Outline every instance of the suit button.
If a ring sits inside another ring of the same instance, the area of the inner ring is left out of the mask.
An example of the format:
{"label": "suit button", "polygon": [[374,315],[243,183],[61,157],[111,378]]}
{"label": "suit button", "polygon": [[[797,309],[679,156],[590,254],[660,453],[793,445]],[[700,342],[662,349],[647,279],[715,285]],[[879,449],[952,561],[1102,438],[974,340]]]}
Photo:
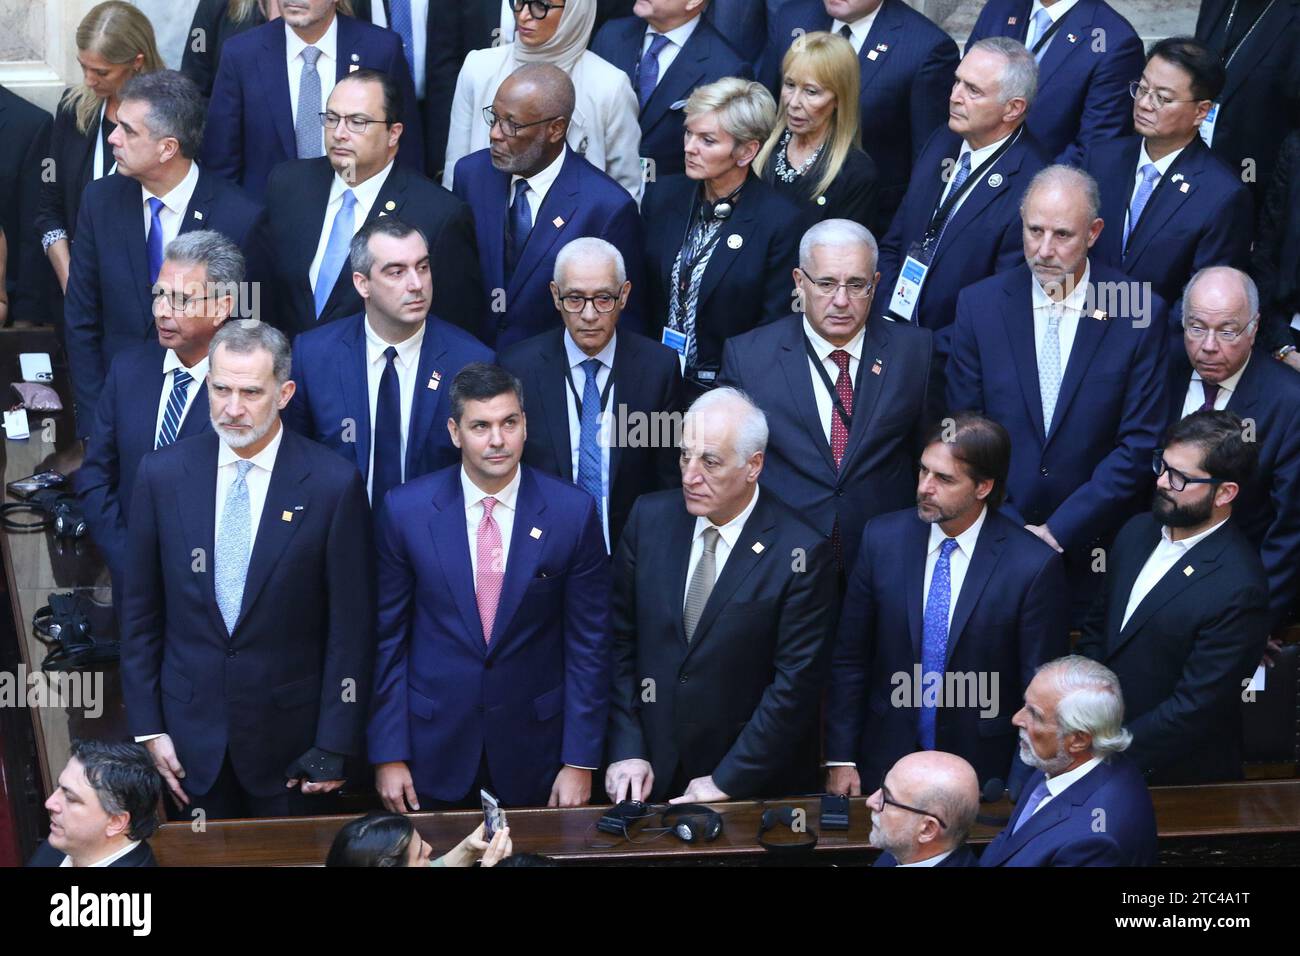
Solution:
{"label": "suit button", "polygon": [[836,489],[835,493],[837,497],[842,497],[845,493],[845,489],[841,487]]}
{"label": "suit button", "polygon": [[487,670],[491,670],[493,666],[493,659],[487,659],[484,664],[484,668]]}
{"label": "suit button", "polygon": [[227,659],[233,659],[237,657],[237,652],[232,649],[228,649],[226,653]]}
{"label": "suit button", "polygon": [[1047,477],[1049,473],[1048,468],[1044,466],[1040,468],[1040,476]]}
{"label": "suit button", "polygon": [[683,674],[679,676],[679,683],[683,684],[687,683],[688,679],[687,674]]}

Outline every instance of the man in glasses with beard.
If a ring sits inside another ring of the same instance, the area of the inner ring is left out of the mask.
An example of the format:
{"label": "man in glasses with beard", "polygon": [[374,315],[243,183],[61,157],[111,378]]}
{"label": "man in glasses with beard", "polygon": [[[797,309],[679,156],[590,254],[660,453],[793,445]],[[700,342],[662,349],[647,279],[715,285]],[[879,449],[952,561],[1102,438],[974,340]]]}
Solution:
{"label": "man in glasses with beard", "polygon": [[1121,532],[1109,554],[1106,590],[1083,629],[1076,651],[1108,666],[1119,676],[1134,740],[1128,752],[1152,784],[1189,784],[1240,778],[1242,757],[1240,700],[1264,649],[1268,630],[1268,586],[1259,554],[1231,517],[1240,490],[1258,466],[1258,446],[1243,420],[1232,411],[1198,411],[1174,424],[1152,460],[1157,479],[1152,512],[1134,517]]}

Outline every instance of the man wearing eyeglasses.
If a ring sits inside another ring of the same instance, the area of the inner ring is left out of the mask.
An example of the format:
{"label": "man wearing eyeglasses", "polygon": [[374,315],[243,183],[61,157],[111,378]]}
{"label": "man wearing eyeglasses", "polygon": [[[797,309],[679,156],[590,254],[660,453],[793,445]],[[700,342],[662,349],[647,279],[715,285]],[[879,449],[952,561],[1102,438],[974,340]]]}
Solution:
{"label": "man wearing eyeglasses", "polygon": [[1083,628],[1076,652],[1103,663],[1119,676],[1133,741],[1128,753],[1151,784],[1198,784],[1242,777],[1241,697],[1264,651],[1268,632],[1268,581],[1257,550],[1232,518],[1240,492],[1253,478],[1259,459],[1259,445],[1235,412],[1199,410],[1172,425],[1152,460],[1157,479],[1151,512],[1134,517],[1121,532],[1109,552],[1105,587]]}
{"label": "man wearing eyeglasses", "polygon": [[643,494],[676,486],[681,481],[677,461],[677,425],[684,403],[682,378],[677,353],[657,341],[617,327],[631,290],[622,256],[614,246],[597,237],[584,237],[568,243],[557,256],[550,290],[565,327],[529,338],[502,353],[498,363],[521,379],[535,409],[523,454],[523,463],[574,482],[595,498],[608,550],[613,554],[634,501]]}
{"label": "man wearing eyeglasses", "polygon": [[875,867],[978,867],[978,859],[964,843],[979,811],[980,791],[975,770],[961,757],[940,751],[923,751],[902,757],[893,766],[866,803],[871,812],[870,844],[884,851],[875,863]]}
{"label": "man wearing eyeglasses", "polygon": [[1184,293],[1183,349],[1171,358],[1168,420],[1171,424],[1201,409],[1230,410],[1249,422],[1259,453],[1259,464],[1253,479],[1243,487],[1233,506],[1237,524],[1259,551],[1268,576],[1271,630],[1284,623],[1296,600],[1297,576],[1300,571],[1300,419],[1300,377],[1267,356],[1252,353],[1259,326],[1259,293],[1247,274],[1227,267],[1210,267],[1195,274]]}
{"label": "man wearing eyeglasses", "polygon": [[1093,251],[1097,261],[1119,268],[1132,278],[1150,284],[1155,294],[1173,306],[1176,321],[1181,290],[1193,273],[1211,264],[1248,268],[1253,225],[1252,201],[1238,170],[1227,168],[1205,145],[1198,132],[1224,85],[1224,70],[1218,55],[1190,37],[1171,37],[1153,46],[1140,79],[1130,84],[1136,135],[1093,144],[1083,156],[1082,167],[1098,181],[1102,200],[1101,215],[1108,225]]}
{"label": "man wearing eyeglasses", "polygon": [[868,320],[878,281],[876,240],[864,226],[846,220],[832,218],[807,230],[800,243],[800,266],[794,270],[797,314],[726,341],[718,383],[742,389],[767,413],[770,429],[765,484],[832,542],[832,552],[841,576],[851,570],[865,523],[874,516],[906,507],[915,500],[914,460],[926,422],[931,359],[931,332],[911,324]]}
{"label": "man wearing eyeglasses", "polygon": [[269,319],[290,336],[363,311],[362,299],[354,285],[348,250],[354,236],[368,221],[392,216],[419,228],[427,238],[431,261],[437,264],[438,278],[433,282],[428,311],[472,333],[477,331],[485,306],[475,247],[471,210],[440,186],[395,161],[405,134],[401,85],[385,73],[364,68],[347,75],[336,84],[316,122],[324,130],[326,156],[288,161],[272,171],[267,196],[269,228],[272,311]]}

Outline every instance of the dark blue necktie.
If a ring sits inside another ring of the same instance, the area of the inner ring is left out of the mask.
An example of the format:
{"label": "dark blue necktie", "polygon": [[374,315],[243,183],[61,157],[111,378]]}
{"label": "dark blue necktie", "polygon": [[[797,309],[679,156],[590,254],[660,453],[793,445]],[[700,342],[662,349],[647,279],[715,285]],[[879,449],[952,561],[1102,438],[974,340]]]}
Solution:
{"label": "dark blue necktie", "polygon": [[586,377],[583,393],[580,420],[579,461],[577,484],[595,498],[598,518],[602,513],[603,488],[601,463],[602,457],[599,441],[600,395],[596,380],[602,363],[594,357],[581,363]]}
{"label": "dark blue necktie", "polygon": [[164,204],[161,199],[152,196],[147,200],[151,215],[149,232],[147,238],[147,246],[151,286],[157,282],[163,260],[163,231],[159,216]]}
{"label": "dark blue necktie", "polygon": [[188,389],[193,380],[192,376],[186,369],[178,368],[173,370],[173,381],[155,447],[161,448],[176,441],[181,423],[188,395]]}
{"label": "dark blue necktie", "polygon": [[505,265],[507,281],[512,277],[533,226],[531,209],[527,197],[529,190],[528,182],[522,179],[517,182],[513,201],[509,210]]}
{"label": "dark blue necktie", "polygon": [[389,346],[384,353],[386,363],[380,379],[373,430],[374,450],[371,496],[372,505],[378,507],[387,491],[402,483],[400,390],[397,371],[394,364],[397,352],[393,346]]}
{"label": "dark blue necktie", "polygon": [[[923,681],[935,680],[930,675],[937,675],[941,682],[945,670],[949,631],[949,612],[951,597],[951,579],[950,558],[957,545],[956,538],[946,538],[941,545],[939,557],[934,570],[924,611],[922,649],[921,657]],[[923,749],[935,749],[936,723],[936,707],[923,705],[919,717],[919,737]]]}
{"label": "dark blue necktie", "polygon": [[650,46],[640,61],[637,73],[637,91],[640,108],[644,109],[646,103],[655,90],[659,78],[660,68],[658,57],[663,48],[670,42],[668,38],[661,34],[652,34]]}

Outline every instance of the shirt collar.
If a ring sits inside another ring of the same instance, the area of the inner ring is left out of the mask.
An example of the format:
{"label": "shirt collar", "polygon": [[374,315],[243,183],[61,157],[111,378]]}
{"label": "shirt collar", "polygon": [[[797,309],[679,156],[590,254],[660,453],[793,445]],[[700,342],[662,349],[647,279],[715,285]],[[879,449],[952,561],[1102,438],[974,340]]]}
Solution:
{"label": "shirt collar", "polygon": [[1143,138],[1140,150],[1138,165],[1137,169],[1139,174],[1142,168],[1148,164],[1154,164],[1161,178],[1165,176],[1170,167],[1186,147],[1173,151],[1157,161],[1150,158],[1146,148],[1146,140]]}
{"label": "shirt collar", "polygon": [[1101,762],[1101,758],[1095,757],[1072,770],[1053,777],[1046,778],[1045,784],[1051,797],[1057,797],[1070,786],[1085,776]]}
{"label": "shirt collar", "polygon": [[513,477],[506,487],[491,496],[475,485],[462,464],[460,475],[466,510],[481,503],[483,499],[490,496],[495,498],[497,502],[497,508],[503,506],[510,511],[514,511],[521,480],[522,465],[518,466]]}
{"label": "shirt collar", "polygon": [[[336,13],[330,25],[325,33],[318,41],[311,45],[320,50],[323,58],[332,60],[336,59],[338,25],[338,14]],[[287,23],[284,27],[286,38],[286,52],[289,62],[297,59],[308,44],[301,39]]]}
{"label": "shirt collar", "polygon": [[1045,7],[1039,0],[1034,0],[1030,13],[1030,23],[1039,10],[1046,10],[1052,23],[1058,22],[1079,0],[1058,0],[1049,7]]}
{"label": "shirt collar", "polygon": [[971,153],[971,175],[975,174],[978,169],[1008,140],[1017,133],[1013,131],[1006,136],[984,147],[977,149],[972,149],[967,141],[963,139],[958,160],[962,154]]}
{"label": "shirt collar", "polygon": [[394,160],[390,160],[388,164],[378,173],[362,182],[355,184],[350,184],[339,175],[336,170],[332,183],[329,200],[331,204],[339,202],[344,192],[350,189],[356,198],[358,205],[364,205],[371,209],[393,168]]}
{"label": "shirt collar", "polygon": [[588,356],[577,346],[566,327],[562,337],[570,369],[577,369],[582,363],[590,358],[594,358],[601,362],[604,366],[612,370],[617,340],[617,332],[615,331],[610,340],[602,350],[594,356]]}
{"label": "shirt collar", "polygon": [[208,372],[210,355],[206,354],[200,361],[189,367],[185,366],[173,349],[167,349],[164,356],[163,369],[164,378],[169,377],[174,370],[183,369],[187,371],[196,382],[203,383]]}
{"label": "shirt collar", "polygon": [[[421,322],[419,329],[407,339],[393,346],[396,350],[396,359],[405,369],[415,369],[418,365],[421,348],[428,322]],[[368,316],[363,320],[363,324],[367,350],[367,363],[373,364],[384,361],[384,353],[391,344],[385,341],[374,331]]]}
{"label": "shirt collar", "polygon": [[526,179],[531,190],[540,197],[544,197],[557,179],[566,157],[567,147],[560,152],[553,162],[533,176],[527,177],[512,174],[508,202],[513,200],[515,189],[515,184],[522,179]]}
{"label": "shirt collar", "polygon": [[718,531],[720,535],[730,548],[734,548],[737,540],[743,529],[744,525],[755,508],[758,501],[760,490],[756,483],[753,496],[743,511],[730,521],[720,526],[716,525],[706,516],[698,516],[696,523],[692,540],[701,536],[706,529],[711,527]]}
{"label": "shirt collar", "polygon": [[[847,24],[855,39],[865,40],[883,3],[880,3],[875,10],[851,23]],[[845,21],[834,18],[829,32],[838,34]]]}
{"label": "shirt collar", "polygon": [[[812,325],[805,314],[803,318],[803,331],[819,360],[824,363],[829,357],[831,353],[839,348],[821,336]],[[865,337],[865,324],[848,344],[842,347],[844,351],[848,352],[853,360],[861,361],[862,350]]]}
{"label": "shirt collar", "polygon": [[[972,557],[978,538],[988,512],[987,506],[983,506],[975,521],[964,531],[955,537],[958,548],[968,560]],[[929,546],[926,554],[936,552],[948,537],[937,522],[930,526]]]}
{"label": "shirt collar", "polygon": [[[673,45],[679,49],[683,47],[696,30],[701,19],[701,15],[697,15],[685,23],[671,30],[662,33]],[[647,36],[658,32],[647,25],[646,32]]]}
{"label": "shirt collar", "polygon": [[1170,527],[1161,525],[1161,532],[1162,544],[1169,545],[1180,548],[1185,552],[1189,551],[1198,543],[1221,528],[1229,519],[1226,518],[1203,531],[1175,542],[1171,536]]}
{"label": "shirt collar", "polygon": [[157,196],[142,185],[142,204],[146,204],[150,198],[157,198],[161,200],[165,208],[183,217],[189,205],[199,177],[198,164],[191,159],[189,168],[184,178],[164,196]]}
{"label": "shirt collar", "polygon": [[[1219,389],[1230,393],[1234,392],[1251,359],[1251,354],[1248,352],[1246,361],[1237,371],[1219,384]],[[1191,381],[1198,382],[1202,381],[1198,371],[1193,367]]]}
{"label": "shirt collar", "polygon": [[898,868],[925,868],[934,867],[940,864],[955,851],[951,849],[944,852],[920,861],[905,864],[899,863]]}
{"label": "shirt collar", "polygon": [[[107,856],[87,866],[95,868],[107,867],[130,853],[138,846],[140,841],[128,841],[124,846]],[[66,855],[60,867],[73,867],[72,859],[70,855]]]}
{"label": "shirt collar", "polygon": [[[254,466],[272,473],[276,458],[284,433],[285,423],[281,420],[274,436],[267,446],[250,460]],[[219,445],[218,469],[245,459],[242,458],[222,440]]]}
{"label": "shirt collar", "polygon": [[[1076,285],[1060,304],[1064,310],[1080,313],[1084,310],[1086,303],[1090,277],[1090,261],[1085,262],[1085,271],[1080,282]],[[1048,309],[1054,304],[1054,300],[1048,296],[1036,274],[1030,269],[1032,280],[1031,288],[1033,307],[1036,311]]]}

